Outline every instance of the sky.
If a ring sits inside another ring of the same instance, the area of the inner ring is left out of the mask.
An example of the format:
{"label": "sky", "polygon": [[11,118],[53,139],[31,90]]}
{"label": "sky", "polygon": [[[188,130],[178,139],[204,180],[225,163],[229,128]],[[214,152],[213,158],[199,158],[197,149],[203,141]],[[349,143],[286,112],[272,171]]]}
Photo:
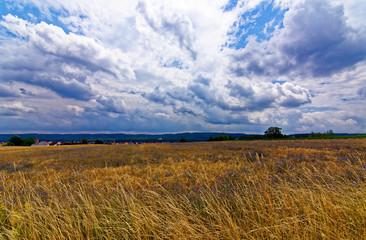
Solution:
{"label": "sky", "polygon": [[326,132],[331,129],[336,133],[366,133],[366,0],[184,0],[0,0],[0,133],[13,133],[36,132],[42,133],[121,132],[136,133],[199,132],[225,132],[262,133],[272,126],[281,127],[284,133]]}

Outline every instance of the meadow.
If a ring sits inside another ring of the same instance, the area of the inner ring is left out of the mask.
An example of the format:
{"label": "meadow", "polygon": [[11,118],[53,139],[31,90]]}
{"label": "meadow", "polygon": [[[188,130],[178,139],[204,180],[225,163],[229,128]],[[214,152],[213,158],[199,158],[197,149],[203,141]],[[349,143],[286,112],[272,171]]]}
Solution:
{"label": "meadow", "polygon": [[366,239],[366,139],[327,139],[316,140],[247,141],[126,145],[87,145],[31,148],[27,147],[0,147],[0,239]]}

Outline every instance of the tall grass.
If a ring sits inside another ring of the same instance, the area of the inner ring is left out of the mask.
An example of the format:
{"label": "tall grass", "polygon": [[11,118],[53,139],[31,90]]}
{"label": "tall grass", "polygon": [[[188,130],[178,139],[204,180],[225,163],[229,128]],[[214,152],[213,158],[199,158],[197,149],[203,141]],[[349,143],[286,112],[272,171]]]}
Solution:
{"label": "tall grass", "polygon": [[247,142],[174,144],[127,146],[78,146],[47,148],[0,148],[0,239],[7,239],[366,239],[366,141],[362,139],[346,140],[267,141]]}

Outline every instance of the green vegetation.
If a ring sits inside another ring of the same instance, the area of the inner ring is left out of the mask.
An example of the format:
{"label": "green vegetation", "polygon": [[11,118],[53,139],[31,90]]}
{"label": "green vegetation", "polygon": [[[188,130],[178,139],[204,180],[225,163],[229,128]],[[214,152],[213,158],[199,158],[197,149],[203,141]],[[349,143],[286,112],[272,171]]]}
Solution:
{"label": "green vegetation", "polygon": [[[218,136],[228,136],[229,140],[235,140],[236,138],[242,140],[260,140],[269,139],[263,134],[224,133],[202,133],[190,133],[168,134],[155,135],[139,134],[34,134],[19,134],[18,136],[24,139],[31,137],[33,138],[37,138],[43,141],[65,142],[65,144],[78,144],[81,138],[86,138],[89,142],[94,142],[99,139],[100,140],[107,144],[109,143],[134,142],[154,142],[161,138],[165,142],[179,142],[183,138],[187,140],[187,142],[195,142],[212,140]],[[286,136],[280,139],[302,139],[306,138],[311,139],[319,139],[324,138],[328,139],[333,138],[364,138],[366,135],[342,134],[337,134],[333,133],[333,135],[317,133],[312,136],[311,132],[302,134],[294,134]],[[7,142],[13,135],[0,134],[0,142]],[[276,139],[275,137],[270,140]]]}
{"label": "green vegetation", "polygon": [[234,140],[238,140],[238,138],[236,137],[225,135],[221,135],[214,137],[210,136],[209,140],[207,141],[227,141]]}
{"label": "green vegetation", "polygon": [[332,140],[297,140],[247,141],[174,144],[110,145],[78,145],[43,148],[26,148],[22,147],[0,148],[0,239],[366,239],[366,150],[365,139]]}
{"label": "green vegetation", "polygon": [[266,131],[265,132],[265,137],[271,139],[281,138],[285,137],[281,132],[282,128],[276,127],[271,127]]}
{"label": "green vegetation", "polygon": [[22,138],[18,136],[14,136],[12,137],[11,137],[7,144],[7,146],[30,146],[35,142],[35,138],[31,137],[25,138],[27,139],[22,139]]}

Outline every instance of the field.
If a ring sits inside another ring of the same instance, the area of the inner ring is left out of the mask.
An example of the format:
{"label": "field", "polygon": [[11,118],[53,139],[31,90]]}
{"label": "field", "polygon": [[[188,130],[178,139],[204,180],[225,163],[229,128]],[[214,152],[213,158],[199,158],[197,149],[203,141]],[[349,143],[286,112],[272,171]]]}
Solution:
{"label": "field", "polygon": [[125,145],[86,145],[36,148],[18,147],[0,147],[0,239],[366,239],[366,139],[329,139],[325,140],[268,141]]}

